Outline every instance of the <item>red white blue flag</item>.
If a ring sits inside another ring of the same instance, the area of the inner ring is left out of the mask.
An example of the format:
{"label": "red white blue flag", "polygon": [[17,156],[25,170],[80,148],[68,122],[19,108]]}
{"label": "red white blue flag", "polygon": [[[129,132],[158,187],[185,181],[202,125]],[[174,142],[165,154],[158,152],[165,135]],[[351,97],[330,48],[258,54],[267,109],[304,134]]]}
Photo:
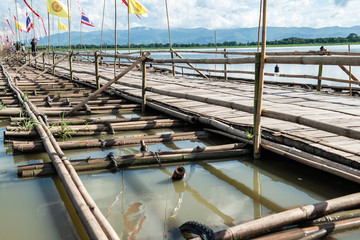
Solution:
{"label": "red white blue flag", "polygon": [[81,12],[81,23],[92,27],[96,27],[95,26],[91,20],[86,16],[84,12]]}
{"label": "red white blue flag", "polygon": [[31,23],[31,19],[29,15],[28,14],[27,12],[26,15],[26,28],[28,33],[31,29],[32,28],[34,28],[34,26],[32,22]]}

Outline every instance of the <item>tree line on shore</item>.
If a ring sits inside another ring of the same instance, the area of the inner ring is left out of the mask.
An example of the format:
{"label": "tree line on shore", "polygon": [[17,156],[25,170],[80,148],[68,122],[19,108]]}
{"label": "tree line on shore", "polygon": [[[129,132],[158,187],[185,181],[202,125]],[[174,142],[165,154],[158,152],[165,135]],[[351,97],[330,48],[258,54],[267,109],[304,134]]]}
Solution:
{"label": "tree line on shore", "polygon": [[[345,37],[337,37],[319,38],[311,39],[294,37],[286,38],[279,40],[267,41],[267,45],[286,45],[319,44],[338,44],[353,43],[360,42],[360,37],[356,33],[352,33]],[[218,47],[234,47],[257,46],[257,42],[252,42],[242,43],[234,41],[225,41],[221,43],[209,43],[205,44],[193,43],[175,43],[171,46],[174,48],[195,48]],[[131,44],[130,47],[134,49],[165,48],[170,48],[169,43],[151,43],[149,44]],[[73,49],[99,49],[101,45],[91,44],[85,44],[81,45],[77,44],[72,46]],[[106,50],[107,48],[112,49],[116,48],[114,44],[108,44],[106,43],[102,45],[102,48]],[[128,45],[117,45],[117,48],[128,48]],[[39,46],[40,51],[47,46]],[[60,46],[60,48],[66,48],[69,46]]]}

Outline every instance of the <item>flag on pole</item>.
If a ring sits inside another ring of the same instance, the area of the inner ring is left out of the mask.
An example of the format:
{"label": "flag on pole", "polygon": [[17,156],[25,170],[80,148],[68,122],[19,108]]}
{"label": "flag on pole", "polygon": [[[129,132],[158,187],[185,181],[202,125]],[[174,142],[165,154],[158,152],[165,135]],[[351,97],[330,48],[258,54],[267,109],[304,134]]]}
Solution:
{"label": "flag on pole", "polygon": [[47,3],[48,13],[59,17],[65,18],[69,18],[69,15],[67,10],[66,9],[65,5],[60,2],[57,0],[47,0]]}
{"label": "flag on pole", "polygon": [[8,19],[7,18],[7,22],[14,36],[15,36],[15,34]]}
{"label": "flag on pole", "polygon": [[79,0],[77,0],[77,4],[79,9],[79,12],[82,13],[82,11],[80,5]]}
{"label": "flag on pole", "polygon": [[81,12],[81,23],[92,27],[95,27],[92,21],[86,16],[84,12]]}
{"label": "flag on pole", "polygon": [[47,33],[43,19],[38,13],[34,11],[26,1],[27,0],[24,0],[25,3],[28,7],[37,17],[41,19],[43,26],[46,37],[47,35]]}
{"label": "flag on pole", "polygon": [[140,15],[146,17],[148,16],[147,12],[148,13],[147,9],[141,4],[135,0],[128,0],[128,5],[129,13]]}
{"label": "flag on pole", "polygon": [[32,28],[34,28],[34,25],[31,20],[30,15],[29,17],[28,13],[26,13],[26,28],[28,33],[31,29]]}
{"label": "flag on pole", "polygon": [[16,29],[18,29],[22,31],[25,31],[26,30],[26,26],[23,24],[18,22],[17,18],[14,16]]}
{"label": "flag on pole", "polygon": [[[127,4],[126,0],[122,0],[124,4],[128,7],[128,2]],[[141,19],[139,15],[136,14],[136,16],[140,19]]]}
{"label": "flag on pole", "polygon": [[66,25],[62,24],[59,18],[58,23],[58,29],[60,30],[67,31],[68,30]]}

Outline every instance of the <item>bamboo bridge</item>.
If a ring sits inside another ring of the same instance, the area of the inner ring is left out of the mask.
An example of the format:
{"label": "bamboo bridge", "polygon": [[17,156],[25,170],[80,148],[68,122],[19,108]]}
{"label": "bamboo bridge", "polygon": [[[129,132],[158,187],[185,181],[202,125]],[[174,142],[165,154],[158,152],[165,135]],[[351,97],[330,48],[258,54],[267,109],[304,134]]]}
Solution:
{"label": "bamboo bridge", "polygon": [[[360,184],[360,98],[342,94],[330,94],[319,91],[268,83],[262,85],[258,78],[261,66],[260,55],[255,53],[241,53],[244,57],[230,56],[237,53],[224,52],[224,58],[183,58],[179,52],[174,52],[178,59],[166,59],[152,58],[151,51],[128,54],[109,54],[97,52],[51,52],[43,52],[34,57],[29,54],[21,55],[3,51],[1,63],[4,73],[0,87],[2,105],[7,106],[0,111],[0,116],[11,116],[13,123],[4,134],[12,142],[14,152],[47,151],[52,158],[52,163],[34,164],[19,167],[19,177],[34,177],[44,175],[59,174],[68,191],[90,237],[95,239],[118,239],[117,235],[96,206],[77,176],[79,172],[103,169],[138,168],[157,165],[159,160],[164,164],[178,164],[203,159],[225,158],[249,153],[240,143],[254,144],[254,157],[261,159],[256,141],[263,150],[270,151],[306,165],[330,173]],[[319,76],[280,75],[280,77],[307,78],[317,79],[316,89],[321,90],[323,80],[348,83],[350,95],[358,94],[360,82],[345,66],[360,66],[360,54],[354,53],[316,52],[270,53],[265,59],[265,64],[310,64],[319,66]],[[221,135],[237,143],[198,149],[182,149],[171,152],[163,152],[155,157],[149,153],[119,157],[109,156],[104,159],[89,159],[69,161],[62,150],[91,147],[105,147],[129,144],[151,143],[184,139],[207,138],[211,135]],[[57,142],[52,135],[60,132],[77,136],[101,134],[110,135],[123,130],[178,126],[187,124],[205,126],[202,131],[129,138],[125,140],[114,140],[75,142]],[[339,210],[353,208],[359,205],[359,193],[339,199],[329,200],[327,210],[320,210],[320,205],[305,206],[308,216],[298,217],[296,221],[302,220],[313,214],[313,218]],[[246,238],[263,233],[264,229],[258,229],[248,232],[243,229],[252,228],[261,221],[270,229],[292,223],[287,221],[271,222],[264,218],[217,233],[216,239],[231,239],[234,235]],[[116,113],[136,110],[144,113],[149,109],[155,110],[167,116],[148,116],[128,120],[114,119],[103,120],[75,118],[71,115],[88,115],[100,113]],[[323,65],[336,65],[349,75],[349,80],[325,78],[321,75]],[[34,124],[36,129],[26,130],[14,123],[24,121],[25,116],[20,109],[20,103],[27,110],[26,115],[41,124]],[[255,72],[233,71],[227,70],[228,64],[255,64]],[[224,70],[195,68],[193,64],[221,64]],[[234,79],[227,74],[240,72],[251,75],[256,80]],[[195,77],[187,76],[183,69],[190,69],[197,72]],[[69,132],[64,131],[64,121],[74,124]],[[282,213],[299,216],[299,208]],[[42,143],[28,139],[41,137]],[[333,87],[339,91],[345,87]],[[219,74],[211,76],[210,71]],[[276,217],[283,218],[280,212]],[[274,73],[265,73],[268,77]]]}

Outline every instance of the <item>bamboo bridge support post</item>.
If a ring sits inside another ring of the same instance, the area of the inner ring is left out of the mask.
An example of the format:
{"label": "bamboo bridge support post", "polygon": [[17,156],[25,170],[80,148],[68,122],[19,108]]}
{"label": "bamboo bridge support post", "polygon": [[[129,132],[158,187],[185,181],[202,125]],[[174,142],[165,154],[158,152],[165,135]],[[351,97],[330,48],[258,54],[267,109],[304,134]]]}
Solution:
{"label": "bamboo bridge support post", "polygon": [[319,65],[318,76],[317,91],[321,91],[321,80],[323,69],[323,65],[319,64],[321,65]]}
{"label": "bamboo bridge support post", "polygon": [[[35,56],[35,59],[33,58],[35,62],[35,67],[37,67],[37,56]],[[32,53],[31,51],[29,56],[31,59]],[[40,52],[42,53],[38,54],[38,56],[44,53],[45,52]]]}
{"label": "bamboo bridge support post", "polygon": [[45,70],[45,59],[46,51],[45,51],[42,58],[42,65],[43,63],[42,69]]}
{"label": "bamboo bridge support post", "polygon": [[[227,65],[225,62],[224,67],[224,78],[226,82],[228,80],[227,71]],[[224,49],[224,58],[227,58],[227,51],[228,50]]]}
{"label": "bamboo bridge support post", "polygon": [[100,89],[100,83],[99,68],[99,63],[98,59],[99,55],[97,51],[95,53],[95,73],[96,83],[97,89]]}
{"label": "bamboo bridge support post", "polygon": [[[257,53],[256,58],[257,58],[256,62],[260,62],[258,70],[257,78],[256,82],[257,82],[255,90],[255,95],[254,106],[254,158],[259,160],[260,156],[261,136],[261,123],[262,103],[263,93],[264,77],[264,73],[266,53],[266,32],[267,10],[267,0],[263,0],[263,9],[262,16],[263,14],[262,29],[262,39],[261,52],[260,57]],[[256,110],[256,115],[255,113]]]}
{"label": "bamboo bridge support post", "polygon": [[[254,156],[256,159],[259,154],[260,150],[260,139],[255,139],[260,136],[256,135],[254,134],[258,132],[259,132],[258,128],[261,127],[256,124],[257,122],[257,117],[259,116],[258,111],[258,107],[257,109],[259,98],[259,89],[260,83],[259,85],[260,77],[260,72],[261,58],[261,54],[259,53],[256,54],[255,63],[255,82],[254,101],[254,118],[253,116],[254,121],[253,132],[255,140],[254,139]],[[257,144],[255,144],[256,141]]]}
{"label": "bamboo bridge support post", "polygon": [[141,64],[142,68],[142,103],[141,105],[142,113],[145,114],[146,106],[146,60],[143,60]]}
{"label": "bamboo bridge support post", "polygon": [[85,99],[73,108],[68,112],[67,112],[65,116],[69,116],[82,107],[89,101],[95,97],[97,95],[101,93],[122,77],[124,76],[139,64],[149,56],[151,54],[148,52],[146,53],[145,53],[143,57],[140,58],[129,67],[114,78],[99,89],[94,92],[91,94]]}
{"label": "bamboo bridge support post", "polygon": [[[349,87],[349,95],[352,96],[352,87],[351,83],[352,77],[351,69],[351,65],[349,65],[349,73],[350,71],[349,76],[349,82],[350,80]],[[348,51],[351,52],[351,48],[349,43],[348,47]]]}
{"label": "bamboo bridge support post", "polygon": [[70,77],[71,82],[73,79],[73,71],[72,67],[73,69],[72,62],[72,56],[73,52],[70,52],[69,55],[69,63]]}
{"label": "bamboo bridge support post", "polygon": [[[53,50],[52,54],[53,66],[55,63],[55,53]],[[53,69],[53,73],[55,76],[55,66]]]}

